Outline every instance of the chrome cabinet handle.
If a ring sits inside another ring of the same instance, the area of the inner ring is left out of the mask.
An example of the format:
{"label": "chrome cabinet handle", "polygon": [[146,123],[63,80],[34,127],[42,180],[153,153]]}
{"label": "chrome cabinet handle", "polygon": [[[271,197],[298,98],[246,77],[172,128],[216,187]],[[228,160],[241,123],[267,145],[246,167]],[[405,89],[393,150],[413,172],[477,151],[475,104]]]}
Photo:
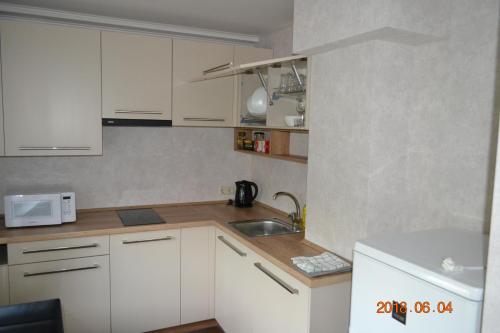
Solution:
{"label": "chrome cabinet handle", "polygon": [[129,244],[144,243],[149,242],[164,241],[171,240],[175,238],[171,236],[166,236],[168,237],[159,238],[155,238],[140,240],[131,240],[133,241],[124,240],[123,239],[122,244]]}
{"label": "chrome cabinet handle", "polygon": [[48,150],[52,151],[59,150],[87,150],[91,150],[91,147],[85,146],[35,146],[22,146],[18,148],[21,150],[34,150],[41,151]]}
{"label": "chrome cabinet handle", "polygon": [[95,265],[82,267],[74,268],[62,269],[50,271],[37,272],[33,273],[26,272],[24,273],[24,277],[30,277],[34,276],[47,275],[61,273],[79,271],[85,270],[96,269],[100,267],[101,266],[97,264],[93,264]]}
{"label": "chrome cabinet handle", "polygon": [[210,118],[192,117],[184,117],[183,120],[186,121],[203,121],[224,122],[225,120],[225,118]]}
{"label": "chrome cabinet handle", "polygon": [[23,249],[22,252],[24,254],[38,253],[49,252],[59,251],[66,250],[73,250],[78,249],[93,248],[98,247],[98,243],[95,243],[87,245],[71,246],[64,246],[52,248],[44,249],[39,249],[31,250]]}
{"label": "chrome cabinet handle", "polygon": [[156,111],[150,110],[152,111],[142,110],[130,110],[122,109],[119,109],[115,110],[115,113],[132,114],[136,114],[155,115],[160,115],[164,113],[165,112],[160,111]]}
{"label": "chrome cabinet handle", "polygon": [[203,69],[203,74],[205,75],[211,73],[223,70],[229,68],[233,63],[231,62],[230,62],[220,65],[204,70]]}
{"label": "chrome cabinet handle", "polygon": [[297,294],[299,293],[298,289],[292,287],[285,282],[273,273],[268,270],[264,267],[263,267],[261,263],[254,263],[255,268],[256,267],[265,274],[277,283],[282,287],[292,294]]}
{"label": "chrome cabinet handle", "polygon": [[238,254],[239,256],[244,257],[247,255],[247,254],[238,249],[238,248],[228,241],[222,236],[218,236],[217,238],[226,245]]}

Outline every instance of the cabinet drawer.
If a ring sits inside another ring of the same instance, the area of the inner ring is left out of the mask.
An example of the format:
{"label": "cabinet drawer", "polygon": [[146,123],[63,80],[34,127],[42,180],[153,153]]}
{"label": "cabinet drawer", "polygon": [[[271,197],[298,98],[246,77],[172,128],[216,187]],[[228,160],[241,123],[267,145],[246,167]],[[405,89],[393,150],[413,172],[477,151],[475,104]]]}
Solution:
{"label": "cabinet drawer", "polygon": [[65,332],[77,333],[81,332],[90,333],[105,333],[110,331],[110,302],[109,279],[109,255],[83,258],[19,265],[9,266],[10,292],[11,304],[30,302],[56,298],[61,300],[64,328]]}
{"label": "cabinet drawer", "polygon": [[95,237],[88,237],[32,242],[8,244],[8,259],[9,265],[39,262],[56,260],[101,255],[109,254],[109,236],[97,236]]}

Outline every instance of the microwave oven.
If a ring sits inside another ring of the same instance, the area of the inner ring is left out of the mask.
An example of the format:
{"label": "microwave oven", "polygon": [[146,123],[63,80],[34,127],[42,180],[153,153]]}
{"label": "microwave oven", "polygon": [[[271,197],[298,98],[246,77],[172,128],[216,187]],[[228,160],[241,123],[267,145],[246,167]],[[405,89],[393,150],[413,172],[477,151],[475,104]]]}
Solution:
{"label": "microwave oven", "polygon": [[38,194],[30,194],[26,195],[20,194],[4,196],[5,224],[7,228],[16,227],[24,227],[48,225],[54,225],[76,221],[75,192],[64,192],[62,193]]}

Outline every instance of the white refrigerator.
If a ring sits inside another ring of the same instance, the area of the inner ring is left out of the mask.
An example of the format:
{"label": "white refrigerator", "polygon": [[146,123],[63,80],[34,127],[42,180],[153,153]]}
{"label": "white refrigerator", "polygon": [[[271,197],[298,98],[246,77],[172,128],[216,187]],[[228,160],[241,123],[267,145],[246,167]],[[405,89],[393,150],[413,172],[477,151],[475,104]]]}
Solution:
{"label": "white refrigerator", "polygon": [[398,234],[389,234],[360,241],[355,244],[353,264],[352,298],[351,303],[350,333],[468,333],[479,333],[484,289],[485,269],[488,237],[480,233],[455,229],[440,229]]}

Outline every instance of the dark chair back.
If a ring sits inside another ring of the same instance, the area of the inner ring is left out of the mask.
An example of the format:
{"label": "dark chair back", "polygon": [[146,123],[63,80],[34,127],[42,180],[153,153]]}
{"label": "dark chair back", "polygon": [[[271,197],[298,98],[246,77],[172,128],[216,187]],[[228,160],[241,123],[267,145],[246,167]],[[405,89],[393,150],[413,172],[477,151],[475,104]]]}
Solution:
{"label": "dark chair back", "polygon": [[54,300],[41,301],[29,303],[11,305],[0,307],[0,332],[19,333],[63,333],[63,326],[61,308],[61,304],[59,299],[52,299]]}

